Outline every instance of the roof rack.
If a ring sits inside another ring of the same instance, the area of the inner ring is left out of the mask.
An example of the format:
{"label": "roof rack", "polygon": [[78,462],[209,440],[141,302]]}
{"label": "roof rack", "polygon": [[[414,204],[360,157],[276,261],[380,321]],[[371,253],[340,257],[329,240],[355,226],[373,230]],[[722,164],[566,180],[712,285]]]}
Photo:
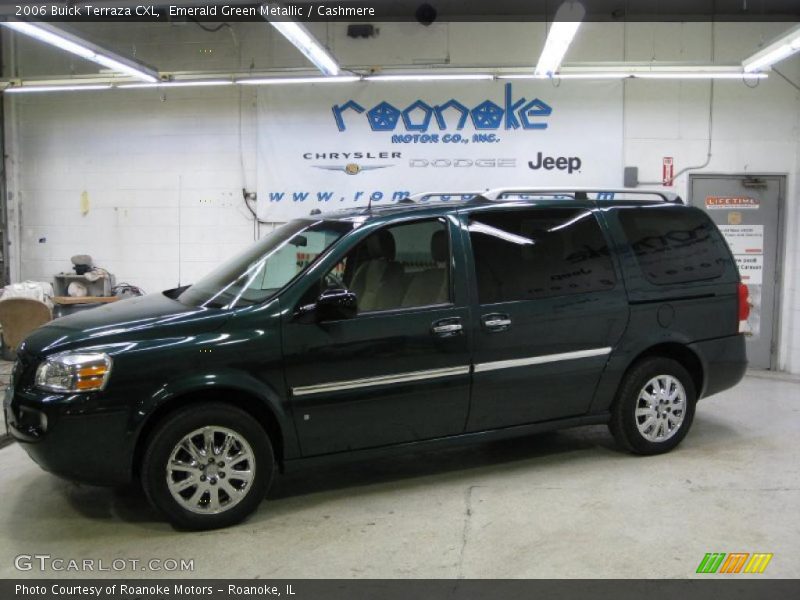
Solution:
{"label": "roof rack", "polygon": [[471,190],[469,191],[462,190],[458,191],[428,192],[416,193],[403,200],[410,200],[413,202],[423,202],[431,199],[438,198],[445,200],[449,199],[456,200],[468,200],[485,192]]}
{"label": "roof rack", "polygon": [[[542,187],[540,188],[497,188],[483,192],[479,195],[486,200],[501,200],[513,197],[538,196],[556,198],[561,197],[570,199],[603,201],[627,199],[652,200],[659,199],[664,202],[678,204],[684,204],[680,196],[672,192],[656,190],[643,190],[632,188],[625,188],[611,189],[607,188],[559,187]],[[619,198],[620,195],[639,196],[648,196],[651,198]]]}

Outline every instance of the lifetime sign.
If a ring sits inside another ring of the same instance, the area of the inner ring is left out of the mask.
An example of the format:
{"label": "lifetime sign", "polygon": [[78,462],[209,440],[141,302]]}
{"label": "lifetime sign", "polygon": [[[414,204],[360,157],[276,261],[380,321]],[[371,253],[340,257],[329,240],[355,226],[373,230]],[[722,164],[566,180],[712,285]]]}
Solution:
{"label": "lifetime sign", "polygon": [[506,83],[504,89],[504,99],[500,105],[489,98],[470,108],[453,97],[444,103],[433,105],[419,99],[403,108],[397,107],[385,100],[368,109],[351,99],[344,103],[332,106],[332,111],[338,130],[342,132],[346,130],[345,114],[351,112],[365,117],[373,131],[394,131],[399,128],[414,132],[426,132],[434,126],[441,130],[446,130],[454,126],[457,131],[463,129],[469,120],[476,130],[496,130],[502,128],[509,130],[521,129],[530,130],[542,130],[548,127],[547,119],[552,113],[553,108],[539,98],[529,100],[524,97],[514,98],[512,84]]}

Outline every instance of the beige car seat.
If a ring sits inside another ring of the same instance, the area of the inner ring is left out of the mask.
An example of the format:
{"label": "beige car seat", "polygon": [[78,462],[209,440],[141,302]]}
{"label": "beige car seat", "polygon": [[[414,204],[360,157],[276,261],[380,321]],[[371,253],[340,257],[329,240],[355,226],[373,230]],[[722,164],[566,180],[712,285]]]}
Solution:
{"label": "beige car seat", "polygon": [[426,306],[446,303],[449,299],[449,281],[447,264],[449,260],[449,243],[446,231],[440,230],[432,233],[430,245],[432,259],[437,266],[417,273],[412,276],[402,301],[402,306]]}
{"label": "beige car seat", "polygon": [[365,256],[360,257],[362,261],[357,267],[349,288],[357,295],[359,312],[380,310],[399,306],[403,287],[404,271],[402,265],[395,261],[396,246],[393,235],[388,230],[381,230],[368,237],[365,241]]}

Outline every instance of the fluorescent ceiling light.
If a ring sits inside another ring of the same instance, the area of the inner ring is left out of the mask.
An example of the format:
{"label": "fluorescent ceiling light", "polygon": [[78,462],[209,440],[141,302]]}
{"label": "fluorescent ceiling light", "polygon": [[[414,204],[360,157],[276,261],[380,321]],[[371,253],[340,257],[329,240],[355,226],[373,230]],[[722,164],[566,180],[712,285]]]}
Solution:
{"label": "fluorescent ceiling light", "polygon": [[365,76],[364,79],[368,81],[436,81],[459,80],[494,80],[494,75],[486,73],[443,73],[439,74],[429,73],[421,74],[395,74],[375,75]]}
{"label": "fluorescent ceiling light", "polygon": [[[740,71],[698,71],[694,70],[684,71],[677,70],[653,71],[634,70],[606,71],[596,71],[557,73],[551,77],[555,79],[572,80],[623,79],[666,79],[670,80],[705,79],[724,79],[739,80],[762,79],[767,77],[767,73],[748,73]],[[529,80],[546,79],[550,77],[532,74],[508,74],[496,76],[500,79],[525,79]]]}
{"label": "fluorescent ceiling light", "polygon": [[20,33],[61,49],[85,59],[92,60],[94,56],[93,52],[87,48],[71,41],[55,33],[42,28],[34,24],[23,22],[10,21],[0,23],[1,25]]}
{"label": "fluorescent ceiling light", "polygon": [[233,85],[234,82],[230,80],[194,80],[192,81],[174,81],[155,83],[143,83],[123,84],[117,85],[118,88],[133,89],[160,88],[181,87],[201,87],[220,86]]}
{"label": "fluorescent ceiling light", "polygon": [[767,77],[767,73],[723,72],[647,72],[636,72],[630,74],[633,78],[650,79],[731,79],[735,80],[752,79],[762,79]]}
{"label": "fluorescent ceiling light", "polygon": [[560,73],[554,76],[559,79],[622,79],[630,77],[630,73],[620,72],[601,72],[597,73]]}
{"label": "fluorescent ceiling light", "polygon": [[796,26],[778,39],[765,47],[760,51],[745,59],[741,64],[746,72],[753,72],[768,68],[772,65],[800,51],[800,26]]}
{"label": "fluorescent ceiling light", "polygon": [[[625,72],[589,72],[585,73],[559,73],[552,76],[557,79],[623,79],[631,76],[631,73]],[[508,79],[512,80],[517,79],[525,80],[548,79],[549,77],[545,75],[527,74],[508,74],[506,75],[498,75],[496,79]]]}
{"label": "fluorescent ceiling light", "polygon": [[42,85],[14,86],[8,87],[3,90],[4,93],[25,93],[48,92],[71,91],[79,91],[102,90],[111,88],[111,84],[93,85]]}
{"label": "fluorescent ceiling light", "polygon": [[116,72],[128,75],[134,78],[149,82],[154,82],[158,81],[157,75],[146,72],[140,68],[129,65],[102,54],[96,54],[91,60]]}
{"label": "fluorescent ceiling light", "polygon": [[535,74],[543,76],[550,76],[556,73],[585,15],[585,9],[581,3],[573,1],[567,1],[562,4],[555,13],[554,19],[547,36],[545,44],[535,69]]}
{"label": "fluorescent ceiling light", "polygon": [[340,68],[336,61],[328,52],[308,31],[304,26],[292,21],[276,21],[271,20],[270,23],[276,29],[316,66],[320,71],[329,76],[336,76],[340,72]]}
{"label": "fluorescent ceiling light", "polygon": [[0,24],[10,29],[66,51],[79,57],[96,63],[114,71],[145,81],[152,82],[158,81],[157,72],[137,62],[105,50],[72,34],[45,23],[32,23],[16,21],[8,21]]}
{"label": "fluorescent ceiling light", "polygon": [[358,76],[333,76],[331,77],[276,77],[239,79],[234,83],[249,85],[269,85],[315,83],[343,83],[359,81],[362,78]]}

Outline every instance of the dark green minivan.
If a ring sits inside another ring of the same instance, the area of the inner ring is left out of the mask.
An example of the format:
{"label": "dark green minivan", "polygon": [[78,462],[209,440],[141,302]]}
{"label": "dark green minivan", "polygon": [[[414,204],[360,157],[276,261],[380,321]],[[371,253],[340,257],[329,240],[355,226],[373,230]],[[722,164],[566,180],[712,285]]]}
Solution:
{"label": "dark green minivan", "polygon": [[8,429],[40,466],[69,479],[115,486],[139,479],[150,502],[179,527],[201,529],[226,526],[245,518],[264,498],[275,473],[305,461],[500,438],[586,424],[606,423],[623,449],[650,455],[673,449],[689,431],[697,400],[737,384],[747,368],[742,327],[748,316],[748,297],[727,244],[705,213],[661,192],[571,190],[494,190],[465,200],[434,193],[380,207],[316,214],[287,223],[193,285],[105,306],[56,320],[33,333],[21,346],[4,404]]}

